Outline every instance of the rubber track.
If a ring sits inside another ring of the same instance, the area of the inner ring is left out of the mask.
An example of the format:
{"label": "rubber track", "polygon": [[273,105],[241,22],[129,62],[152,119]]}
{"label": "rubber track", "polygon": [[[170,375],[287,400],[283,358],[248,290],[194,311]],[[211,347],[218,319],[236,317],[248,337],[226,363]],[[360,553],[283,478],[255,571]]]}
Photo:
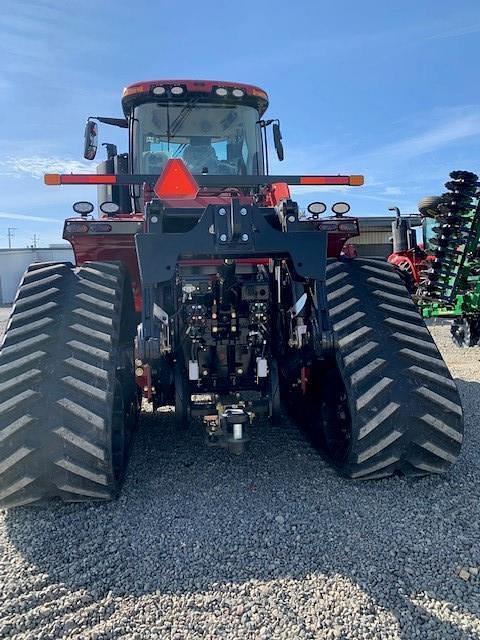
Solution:
{"label": "rubber track", "polygon": [[426,326],[401,279],[391,265],[381,260],[359,258],[347,261],[331,260],[327,267],[327,294],[330,307],[329,312],[337,344],[337,364],[346,388],[352,423],[350,448],[345,460],[336,463],[342,473],[353,478],[378,478],[400,472],[406,475],[420,475],[445,472],[458,457],[463,437],[463,414],[457,388]]}
{"label": "rubber track", "polygon": [[114,477],[111,447],[112,410],[125,276],[123,267],[116,263],[91,263],[75,269],[68,263],[47,263],[30,265],[20,285],[0,353],[0,507],[4,508],[58,498],[64,501],[103,500],[113,497],[117,491],[120,478]]}

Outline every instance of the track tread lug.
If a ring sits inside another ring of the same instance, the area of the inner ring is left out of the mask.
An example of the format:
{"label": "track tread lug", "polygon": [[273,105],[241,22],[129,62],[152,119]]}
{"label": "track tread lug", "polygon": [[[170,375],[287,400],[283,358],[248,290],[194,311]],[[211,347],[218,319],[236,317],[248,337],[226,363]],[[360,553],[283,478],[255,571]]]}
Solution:
{"label": "track tread lug", "polygon": [[365,313],[358,311],[350,316],[338,322],[333,325],[333,329],[338,332],[344,329],[354,323],[358,320],[365,317]]}
{"label": "track tread lug", "polygon": [[17,448],[14,452],[0,462],[0,476],[32,452],[33,448],[22,446]]}
{"label": "track tread lug", "polygon": [[367,335],[371,333],[372,328],[367,326],[363,326],[342,338],[338,340],[338,345],[343,348],[345,347],[349,347],[357,343]]}
{"label": "track tread lug", "polygon": [[100,295],[108,295],[111,299],[115,299],[117,295],[117,290],[100,284],[89,280],[85,278],[81,281],[82,286],[85,287],[92,292],[96,293]]}
{"label": "track tread lug", "polygon": [[43,351],[34,351],[33,353],[17,358],[3,365],[0,365],[0,376],[4,376],[5,374],[16,375],[14,372],[19,369],[37,362],[46,356],[47,356],[47,353]]}
{"label": "track tread lug", "polygon": [[327,298],[328,302],[330,302],[337,299],[342,297],[354,289],[352,285],[344,285],[344,286],[327,294]]}
{"label": "track tread lug", "polygon": [[55,287],[50,288],[45,290],[37,293],[33,293],[22,297],[17,299],[14,304],[14,309],[22,309],[30,305],[37,305],[47,299],[57,295],[61,290]]}
{"label": "track tread lug", "polygon": [[110,359],[110,353],[102,349],[98,348],[77,340],[72,340],[67,343],[72,349],[90,356],[95,359],[106,361]]}
{"label": "track tread lug", "polygon": [[113,312],[115,305],[111,302],[103,300],[102,299],[86,293],[78,293],[75,297],[80,301],[100,309],[104,312],[110,311]]}
{"label": "track tread lug", "polygon": [[463,412],[462,407],[458,404],[451,401],[443,396],[424,386],[422,386],[417,389],[417,393],[421,395],[428,400],[434,403],[438,406],[444,411],[455,413],[461,417],[463,416]]}
{"label": "track tread lug", "polygon": [[[11,484],[8,485],[4,488],[0,489],[0,502],[7,498],[11,498],[12,495],[20,491],[35,481],[35,478],[28,476],[23,476]],[[26,501],[31,502],[38,499],[36,498],[33,500],[24,499],[10,505],[8,506],[20,506],[20,504],[25,504]]]}
{"label": "track tread lug", "polygon": [[68,398],[62,398],[57,400],[57,404],[61,406],[65,411],[77,418],[101,431],[105,430],[105,420],[100,416],[94,412]]}
{"label": "track tread lug", "polygon": [[400,328],[404,330],[408,330],[423,336],[429,336],[430,334],[429,329],[423,326],[409,322],[395,318],[387,317],[385,320],[386,323],[394,327]]}
{"label": "track tread lug", "polygon": [[21,429],[31,424],[35,420],[30,414],[26,414],[15,420],[0,430],[0,443],[16,433]]}
{"label": "track tread lug", "polygon": [[454,381],[452,379],[416,365],[414,365],[409,367],[409,370],[413,373],[422,377],[430,381],[432,381],[451,389],[456,390],[456,386]]}
{"label": "track tread lug", "polygon": [[359,302],[359,300],[355,298],[351,298],[340,304],[330,309],[329,313],[332,318],[355,305]]}
{"label": "track tread lug", "polygon": [[91,384],[87,383],[72,376],[66,376],[61,379],[66,385],[81,392],[93,400],[104,402],[107,400],[107,392]]}
{"label": "track tread lug", "polygon": [[459,443],[463,443],[463,434],[455,429],[454,429],[448,425],[442,420],[428,413],[423,415],[420,419],[447,437],[452,439]]}
{"label": "track tread lug", "polygon": [[435,343],[431,342],[400,332],[396,332],[391,335],[398,340],[414,346],[418,348],[424,349],[435,352],[438,352],[438,348],[436,347]]}
{"label": "track tread lug", "polygon": [[418,320],[423,320],[417,310],[407,309],[386,303],[383,303],[379,305],[381,309],[407,317]]}
{"label": "track tread lug", "polygon": [[106,458],[105,452],[102,448],[95,445],[81,436],[64,427],[60,427],[54,430],[54,431],[59,437],[78,448],[88,453],[94,457],[104,462]]}
{"label": "track tread lug", "polygon": [[30,389],[24,391],[9,399],[1,403],[0,404],[0,414],[6,414],[11,411],[16,409],[26,402],[33,399],[39,395],[36,391]]}
{"label": "track tread lug", "polygon": [[326,286],[329,287],[334,284],[345,279],[346,278],[348,278],[348,273],[344,272],[339,272],[341,273],[336,273],[336,274],[326,278]]}
{"label": "track tread lug", "polygon": [[366,279],[368,283],[383,287],[390,290],[400,292],[404,292],[406,287],[402,284],[394,283],[384,279],[383,280],[373,276]]}
{"label": "track tread lug", "polygon": [[407,307],[413,309],[415,308],[413,301],[409,298],[388,292],[376,289],[372,293],[377,297],[388,300],[388,301],[403,304]]}
{"label": "track tread lug", "polygon": [[357,398],[356,404],[357,410],[363,409],[368,405],[384,390],[393,382],[392,378],[384,377],[365,392]]}
{"label": "track tread lug", "polygon": [[378,369],[383,366],[386,362],[386,360],[382,358],[376,358],[365,365],[354,373],[350,375],[350,380],[352,385],[355,386],[359,384]]}
{"label": "track tread lug", "polygon": [[111,343],[112,339],[111,335],[107,333],[92,329],[92,328],[77,323],[73,323],[75,324],[70,325],[70,329],[75,332],[92,339],[97,340],[107,345]]}
{"label": "track tread lug", "polygon": [[108,485],[108,481],[106,475],[102,473],[95,472],[76,463],[66,458],[62,458],[55,461],[55,465],[56,465],[75,475],[88,480],[97,484],[104,485]]}

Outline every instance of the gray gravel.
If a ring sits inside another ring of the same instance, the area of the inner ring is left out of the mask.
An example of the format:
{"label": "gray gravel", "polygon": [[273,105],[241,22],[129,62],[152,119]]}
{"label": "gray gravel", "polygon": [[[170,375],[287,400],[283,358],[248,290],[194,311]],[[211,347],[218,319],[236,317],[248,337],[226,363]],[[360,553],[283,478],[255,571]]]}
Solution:
{"label": "gray gravel", "polygon": [[397,478],[367,483],[345,481],[336,476],[287,420],[281,428],[260,427],[247,457],[230,457],[225,451],[204,447],[200,432],[191,437],[175,434],[171,414],[144,414],[121,498],[115,503],[96,505],[69,505],[37,510],[14,510],[0,515],[0,637],[20,639],[93,638],[255,638],[432,639],[480,637],[480,433],[478,418],[480,410],[480,349],[459,350],[450,345],[446,326],[432,328],[460,387],[466,414],[466,442],[462,457],[448,477],[409,481]]}

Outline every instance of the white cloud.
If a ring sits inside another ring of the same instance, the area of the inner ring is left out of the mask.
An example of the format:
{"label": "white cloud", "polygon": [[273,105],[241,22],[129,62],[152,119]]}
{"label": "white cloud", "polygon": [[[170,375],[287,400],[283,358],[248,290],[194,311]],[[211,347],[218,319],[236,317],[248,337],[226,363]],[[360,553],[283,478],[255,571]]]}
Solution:
{"label": "white cloud", "polygon": [[57,218],[28,215],[8,212],[0,212],[0,219],[6,219],[28,221],[54,223],[58,224],[64,221]]}
{"label": "white cloud", "polygon": [[398,187],[386,187],[381,194],[387,196],[392,195],[394,196],[403,194],[403,190]]}
{"label": "white cloud", "polygon": [[437,126],[431,128],[418,135],[390,144],[384,146],[366,154],[367,156],[376,156],[380,155],[385,157],[392,156],[397,159],[406,160],[434,151],[453,142],[480,135],[480,114],[476,113],[458,115]]}
{"label": "white cloud", "polygon": [[37,179],[42,179],[45,173],[92,173],[92,165],[86,163],[86,162],[56,157],[30,156],[32,157],[8,157],[0,162],[0,175],[5,175],[11,177],[31,177]]}
{"label": "white cloud", "polygon": [[429,39],[440,39],[456,37],[467,35],[480,33],[480,25],[476,24],[473,25],[456,28],[451,29],[441,33],[432,35],[426,38]]}

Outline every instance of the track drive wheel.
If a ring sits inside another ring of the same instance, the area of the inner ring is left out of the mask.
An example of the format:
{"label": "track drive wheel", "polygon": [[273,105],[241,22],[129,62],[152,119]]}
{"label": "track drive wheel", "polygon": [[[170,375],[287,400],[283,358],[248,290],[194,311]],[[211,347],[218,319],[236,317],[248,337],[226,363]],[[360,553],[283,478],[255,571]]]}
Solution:
{"label": "track drive wheel", "polygon": [[446,472],[458,457],[463,437],[463,415],[457,388],[423,320],[411,299],[405,285],[390,264],[381,260],[359,258],[352,260],[330,260],[327,266],[327,297],[336,346],[330,369],[322,362],[313,373],[313,387],[307,402],[310,409],[311,426],[330,459],[341,473],[352,478],[377,478],[399,473],[406,475],[421,475]]}
{"label": "track drive wheel", "polygon": [[0,352],[0,507],[6,508],[24,504],[36,504],[55,498],[68,502],[90,500],[107,500],[115,497],[123,479],[131,437],[138,415],[138,398],[135,386],[133,356],[133,340],[137,327],[130,282],[123,266],[118,263],[86,262],[79,268],[67,263],[37,263],[28,268],[20,285]]}

